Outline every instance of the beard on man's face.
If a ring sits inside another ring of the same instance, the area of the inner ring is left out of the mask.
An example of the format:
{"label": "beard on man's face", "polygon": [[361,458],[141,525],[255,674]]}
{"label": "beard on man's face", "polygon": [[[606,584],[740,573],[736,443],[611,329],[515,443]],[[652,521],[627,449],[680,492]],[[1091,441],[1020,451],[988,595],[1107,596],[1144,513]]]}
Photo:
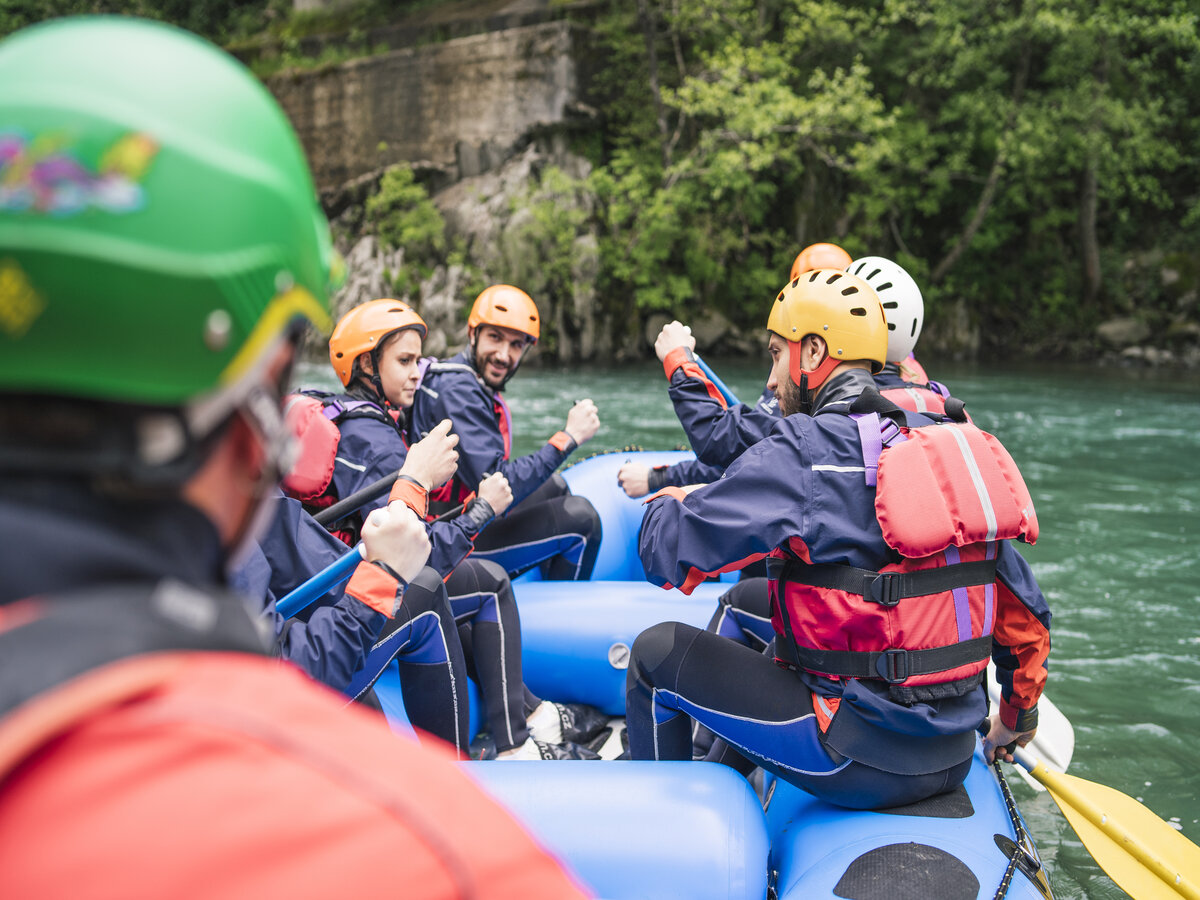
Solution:
{"label": "beard on man's face", "polygon": [[791,378],[787,377],[780,382],[776,392],[776,396],[784,417],[803,411],[805,407],[804,394],[799,387]]}
{"label": "beard on man's face", "polygon": [[500,388],[512,372],[513,366],[512,361],[502,362],[494,354],[477,359],[477,368],[485,383],[494,389]]}

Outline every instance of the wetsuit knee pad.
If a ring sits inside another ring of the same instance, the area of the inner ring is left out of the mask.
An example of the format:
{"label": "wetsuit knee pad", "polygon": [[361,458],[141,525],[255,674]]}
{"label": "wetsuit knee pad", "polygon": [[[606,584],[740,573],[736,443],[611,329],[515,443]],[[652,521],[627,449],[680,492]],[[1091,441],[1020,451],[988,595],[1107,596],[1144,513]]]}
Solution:
{"label": "wetsuit knee pad", "polygon": [[593,505],[586,498],[571,495],[564,498],[562,509],[572,524],[573,530],[588,537],[599,537],[602,532],[601,520]]}
{"label": "wetsuit knee pad", "polygon": [[414,587],[436,594],[440,592],[444,593],[444,586],[440,574],[431,567],[427,566],[422,568],[409,584],[410,589]]}
{"label": "wetsuit knee pad", "polygon": [[478,590],[492,592],[499,594],[509,587],[509,579],[508,574],[504,567],[493,561],[484,559],[470,560]]}
{"label": "wetsuit knee pad", "polygon": [[676,622],[667,622],[657,624],[643,631],[637,638],[632,649],[630,670],[637,669],[639,673],[651,674],[658,670],[677,668],[698,629]]}
{"label": "wetsuit knee pad", "polygon": [[405,617],[410,621],[419,617],[424,612],[434,612],[439,623],[453,623],[453,616],[446,588],[438,572],[430,567],[424,567],[409,584],[405,591],[401,607],[402,612],[397,618]]}

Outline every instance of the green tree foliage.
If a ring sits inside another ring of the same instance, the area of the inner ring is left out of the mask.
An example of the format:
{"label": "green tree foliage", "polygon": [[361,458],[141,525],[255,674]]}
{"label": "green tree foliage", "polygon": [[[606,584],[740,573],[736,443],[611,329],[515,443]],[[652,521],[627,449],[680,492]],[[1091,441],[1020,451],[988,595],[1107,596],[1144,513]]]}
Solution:
{"label": "green tree foliage", "polygon": [[286,0],[0,0],[0,36],[37,22],[65,16],[97,14],[130,15],[170,22],[219,42],[223,42],[234,36],[261,30],[265,21],[282,18],[292,4]]}
{"label": "green tree foliage", "polygon": [[950,302],[963,301],[988,341],[1031,341],[1041,348],[1068,349],[1077,325],[1131,307],[1149,319],[1166,316],[1169,298],[1141,272],[1125,278],[1126,260],[1151,248],[1192,253],[1200,227],[1196,141],[1200,120],[1197,14],[1187,3],[1162,0],[639,0],[614,4],[599,29],[613,62],[602,88],[610,134],[591,182],[601,202],[605,295],[631,298],[639,309],[685,313],[699,305],[714,305],[746,324],[757,324],[799,247],[818,240],[836,241],[852,252],[890,256],[909,268],[924,288],[932,319]]}
{"label": "green tree foliage", "polygon": [[366,200],[365,208],[368,221],[373,222],[380,240],[387,244],[404,250],[404,268],[393,276],[398,294],[405,295],[415,290],[420,279],[428,276],[432,267],[442,260],[447,248],[445,221],[430,199],[425,187],[416,181],[412,169],[405,164],[389,169],[382,177],[378,190]]}

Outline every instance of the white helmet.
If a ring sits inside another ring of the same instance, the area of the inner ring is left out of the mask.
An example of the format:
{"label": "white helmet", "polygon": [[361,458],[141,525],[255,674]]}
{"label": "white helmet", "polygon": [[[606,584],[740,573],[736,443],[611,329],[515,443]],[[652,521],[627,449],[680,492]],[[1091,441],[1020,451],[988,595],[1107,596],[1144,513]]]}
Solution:
{"label": "white helmet", "polygon": [[899,362],[907,358],[917,343],[922,328],[924,308],[920,290],[911,276],[895,262],[882,257],[870,256],[856,259],[845,270],[864,280],[875,290],[883,307],[888,324],[888,339],[887,362],[892,363]]}

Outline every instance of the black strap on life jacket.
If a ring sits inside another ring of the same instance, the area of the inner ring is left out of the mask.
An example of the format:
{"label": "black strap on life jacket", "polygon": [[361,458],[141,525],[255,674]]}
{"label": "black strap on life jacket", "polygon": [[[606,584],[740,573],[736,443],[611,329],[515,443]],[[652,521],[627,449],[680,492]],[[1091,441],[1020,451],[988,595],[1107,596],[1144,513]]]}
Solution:
{"label": "black strap on life jacket", "polygon": [[851,414],[866,414],[874,412],[883,417],[890,418],[900,426],[908,425],[908,412],[889,399],[884,397],[874,386],[868,386],[862,392],[843,412]]}
{"label": "black strap on life jacket", "polygon": [[886,607],[894,607],[903,599],[934,594],[965,587],[983,585],[994,582],[996,577],[996,560],[979,560],[912,572],[882,572],[845,565],[827,564],[809,565],[797,559],[768,559],[768,572],[777,579],[819,588],[838,590],[862,596],[865,600]]}
{"label": "black strap on life jacket", "polygon": [[118,583],[21,601],[36,604],[36,617],[0,633],[0,715],[89,671],[135,655],[164,651],[230,651],[266,655],[269,641],[259,632],[240,598],[233,594],[201,590],[170,578],[156,582]]}
{"label": "black strap on life jacket", "polygon": [[828,564],[811,565],[794,558],[768,558],[768,575],[780,583],[778,607],[788,641],[781,646],[777,641],[776,654],[782,662],[824,674],[857,678],[881,679],[892,685],[903,684],[909,677],[946,671],[987,658],[992,649],[991,634],[945,646],[920,650],[891,649],[880,651],[840,651],[800,647],[795,638],[782,586],[789,582],[855,594],[886,607],[895,606],[903,599],[939,593],[957,588],[993,583],[995,579],[996,560],[981,560],[914,572],[883,573],[854,567]]}
{"label": "black strap on life jacket", "polygon": [[776,655],[782,662],[823,674],[852,678],[881,679],[891,685],[903,684],[909,677],[943,672],[986,659],[992,650],[991,634],[941,647],[918,650],[892,649],[882,651],[844,651],[796,647],[794,639],[788,644],[776,644]]}

